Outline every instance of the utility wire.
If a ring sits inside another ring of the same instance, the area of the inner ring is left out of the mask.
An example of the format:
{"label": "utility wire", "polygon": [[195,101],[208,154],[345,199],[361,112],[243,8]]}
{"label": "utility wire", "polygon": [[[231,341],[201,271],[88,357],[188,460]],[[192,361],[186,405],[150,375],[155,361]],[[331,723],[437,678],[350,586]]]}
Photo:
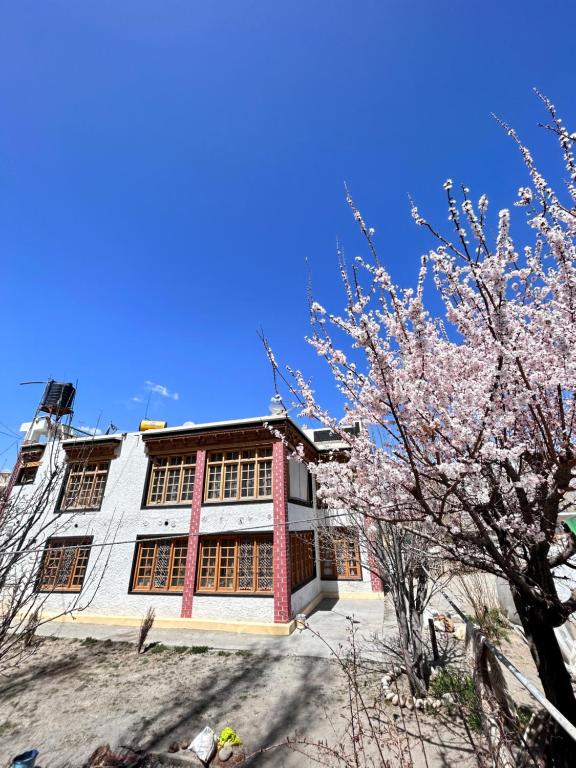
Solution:
{"label": "utility wire", "polygon": [[[75,549],[79,547],[91,549],[138,543],[144,541],[148,542],[165,540],[167,537],[176,538],[194,538],[217,535],[221,536],[262,531],[273,533],[275,529],[287,527],[292,524],[307,523],[318,523],[330,519],[339,519],[348,514],[343,512],[331,515],[325,515],[321,517],[302,519],[293,522],[265,524],[257,526],[240,527],[212,532],[190,532],[178,535],[170,534],[157,534],[149,537],[142,533],[141,538],[97,543],[66,545],[58,549]],[[14,551],[2,551],[1,555],[13,555],[35,553],[42,549],[49,537],[36,547],[19,549]],[[89,533],[83,534],[75,531],[75,537],[80,537]],[[295,530],[290,532],[297,534],[304,531]]]}

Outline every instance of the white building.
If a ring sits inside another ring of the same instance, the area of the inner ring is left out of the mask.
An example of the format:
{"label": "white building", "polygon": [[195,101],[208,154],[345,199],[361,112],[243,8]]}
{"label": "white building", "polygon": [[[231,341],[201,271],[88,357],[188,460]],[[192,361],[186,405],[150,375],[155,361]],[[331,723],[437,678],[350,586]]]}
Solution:
{"label": "white building", "polygon": [[[305,465],[290,457],[291,448],[302,443],[307,461],[315,461],[329,449],[338,448],[327,430],[303,431],[285,414],[246,419],[28,445],[23,447],[10,500],[23,502],[45,484],[53,465],[63,468],[46,513],[55,517],[46,542],[36,588],[45,595],[43,612],[59,614],[74,603],[83,610],[75,615],[81,621],[137,625],[150,605],[155,609],[157,626],[179,626],[283,634],[292,631],[295,614],[310,611],[323,596],[375,596],[381,585],[370,573],[355,533],[339,520],[326,521],[316,502],[315,484]],[[326,525],[332,526],[332,536],[322,535]]]}

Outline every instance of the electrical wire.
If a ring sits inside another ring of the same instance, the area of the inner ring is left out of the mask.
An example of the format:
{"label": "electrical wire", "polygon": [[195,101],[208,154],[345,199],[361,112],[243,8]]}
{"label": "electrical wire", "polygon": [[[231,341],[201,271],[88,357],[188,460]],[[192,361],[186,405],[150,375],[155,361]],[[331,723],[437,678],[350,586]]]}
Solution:
{"label": "electrical wire", "polygon": [[[343,512],[331,515],[325,515],[321,517],[308,518],[290,522],[266,524],[255,526],[231,528],[214,532],[189,532],[176,537],[198,538],[202,536],[210,536],[215,535],[222,536],[263,531],[273,533],[275,529],[288,527],[292,524],[309,523],[320,523],[325,520],[334,519],[340,519],[350,514]],[[64,546],[60,549],[75,549],[79,546],[91,549],[139,543],[144,540],[147,542],[164,540],[168,537],[175,538],[174,534],[161,534],[150,536],[142,534],[145,538],[130,539],[118,541],[117,540],[105,542]],[[38,552],[47,541],[43,540],[40,546],[32,548],[25,548],[12,551],[2,551],[1,556],[8,555],[28,554]],[[75,536],[90,535],[76,532]],[[296,534],[304,531],[289,531]]]}

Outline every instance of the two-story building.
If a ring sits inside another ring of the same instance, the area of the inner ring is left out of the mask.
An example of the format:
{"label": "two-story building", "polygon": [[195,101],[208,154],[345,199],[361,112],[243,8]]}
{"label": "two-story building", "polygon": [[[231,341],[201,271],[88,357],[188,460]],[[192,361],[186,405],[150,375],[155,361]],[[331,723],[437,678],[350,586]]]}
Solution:
{"label": "two-story building", "polygon": [[55,525],[48,528],[36,588],[43,593],[44,615],[64,612],[72,602],[82,609],[76,620],[137,626],[148,608],[155,608],[157,626],[178,626],[280,634],[291,632],[296,614],[309,612],[324,596],[377,596],[379,581],[371,575],[359,538],[344,516],[328,519],[317,501],[315,483],[305,464],[291,456],[293,447],[302,444],[306,461],[317,462],[337,448],[327,430],[303,430],[285,414],[66,440],[53,444],[24,446],[11,498],[35,494],[55,465],[64,467],[46,514],[54,517]]}

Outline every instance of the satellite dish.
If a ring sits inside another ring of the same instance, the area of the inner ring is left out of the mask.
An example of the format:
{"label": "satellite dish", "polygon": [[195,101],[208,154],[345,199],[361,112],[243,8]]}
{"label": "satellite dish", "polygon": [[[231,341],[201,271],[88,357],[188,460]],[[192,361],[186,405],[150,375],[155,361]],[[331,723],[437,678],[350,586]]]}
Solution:
{"label": "satellite dish", "polygon": [[271,399],[269,405],[269,410],[272,415],[280,415],[286,413],[286,409],[279,394],[275,394]]}

